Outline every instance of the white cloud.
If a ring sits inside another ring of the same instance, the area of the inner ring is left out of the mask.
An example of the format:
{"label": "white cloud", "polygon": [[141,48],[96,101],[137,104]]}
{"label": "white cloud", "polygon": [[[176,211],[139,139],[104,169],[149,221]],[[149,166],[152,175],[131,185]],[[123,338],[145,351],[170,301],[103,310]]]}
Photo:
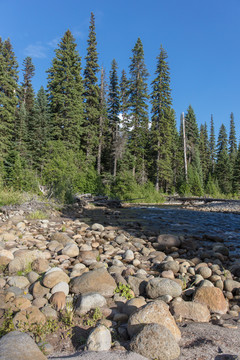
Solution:
{"label": "white cloud", "polygon": [[47,45],[52,47],[55,48],[57,47],[60,42],[61,38],[60,40],[60,37],[57,37],[53,39],[47,43]]}
{"label": "white cloud", "polygon": [[48,50],[45,47],[39,44],[34,45],[32,44],[26,47],[24,51],[26,55],[31,57],[34,58],[46,58],[47,56],[46,51]]}

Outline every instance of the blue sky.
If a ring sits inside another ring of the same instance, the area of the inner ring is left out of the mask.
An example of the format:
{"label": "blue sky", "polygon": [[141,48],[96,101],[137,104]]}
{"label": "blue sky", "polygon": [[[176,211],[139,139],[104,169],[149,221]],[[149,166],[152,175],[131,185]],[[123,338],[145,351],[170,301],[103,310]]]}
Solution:
{"label": "blue sky", "polygon": [[119,76],[122,69],[128,70],[130,62],[131,51],[140,36],[144,49],[146,66],[150,74],[149,83],[153,80],[156,66],[156,61],[161,43],[167,52],[171,76],[172,97],[178,125],[181,112],[186,110],[190,103],[193,107],[199,124],[206,122],[210,123],[211,114],[213,114],[217,136],[220,125],[224,123],[229,131],[230,112],[234,113],[238,141],[240,134],[240,0],[232,0],[122,0],[118,1],[108,0],[90,0],[86,1],[76,0],[30,0],[0,0],[0,35],[3,39],[10,38],[21,70],[23,59],[27,56],[31,56],[36,69],[33,84],[36,91],[47,83],[45,71],[51,66],[54,50],[66,30],[70,29],[75,37],[84,68],[90,15],[91,11],[95,14],[99,59],[99,66],[103,65],[108,76],[112,59],[115,58],[119,67]]}

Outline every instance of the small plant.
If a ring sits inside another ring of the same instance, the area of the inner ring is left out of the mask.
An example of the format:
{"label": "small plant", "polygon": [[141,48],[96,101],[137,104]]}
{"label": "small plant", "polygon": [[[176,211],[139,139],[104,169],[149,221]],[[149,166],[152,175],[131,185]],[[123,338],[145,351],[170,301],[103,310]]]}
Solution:
{"label": "small plant", "polygon": [[95,308],[94,312],[93,312],[90,314],[91,318],[89,318],[84,321],[85,325],[90,326],[90,327],[95,326],[98,320],[102,319],[103,316],[101,311],[99,307],[98,307],[96,308]]}
{"label": "small plant", "polygon": [[0,328],[0,338],[10,332],[15,330],[13,322],[13,311],[10,309],[9,309],[5,311],[4,315],[4,319],[1,327]]}
{"label": "small plant", "polygon": [[133,298],[133,296],[131,292],[131,288],[130,285],[126,285],[121,283],[120,281],[119,283],[115,290],[114,289],[114,293],[118,293],[120,296],[124,297],[129,300],[129,299]]}
{"label": "small plant", "polygon": [[67,226],[63,225],[61,230],[63,231],[61,232],[65,232],[66,231],[66,227]]}
{"label": "small plant", "polygon": [[100,254],[98,254],[96,258],[96,260],[98,263],[101,259]]}
{"label": "small plant", "polygon": [[60,312],[61,316],[61,320],[64,325],[68,327],[72,326],[73,322],[74,310],[72,302],[67,302],[66,304],[66,308],[65,310]]}
{"label": "small plant", "polygon": [[31,262],[29,262],[26,267],[25,270],[19,271],[17,273],[18,276],[26,275],[32,271]]}
{"label": "small plant", "polygon": [[36,342],[43,342],[45,339],[47,334],[49,334],[54,332],[59,328],[58,324],[56,320],[48,319],[46,323],[45,324],[39,323],[34,323],[30,324],[27,322],[19,322],[17,326],[20,331],[24,332],[28,332],[32,333]]}
{"label": "small plant", "polygon": [[28,220],[40,220],[47,219],[49,217],[48,214],[40,210],[36,210],[35,212],[30,213],[27,217]]}

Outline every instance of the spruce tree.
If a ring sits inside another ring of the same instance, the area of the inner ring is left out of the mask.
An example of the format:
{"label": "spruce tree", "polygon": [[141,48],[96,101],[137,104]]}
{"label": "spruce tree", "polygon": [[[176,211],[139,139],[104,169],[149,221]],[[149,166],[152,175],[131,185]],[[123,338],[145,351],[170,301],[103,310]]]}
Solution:
{"label": "spruce tree", "polygon": [[232,112],[231,111],[230,118],[230,125],[229,142],[229,151],[230,159],[236,155],[237,151],[237,145],[236,132],[235,127],[234,116]]}
{"label": "spruce tree", "polygon": [[119,128],[120,120],[119,115],[120,109],[119,88],[117,72],[117,64],[115,58],[112,62],[111,66],[109,83],[108,106],[108,111],[109,127],[111,138],[111,146],[112,164],[111,169],[112,167],[112,173],[114,178],[116,177],[117,169],[117,162],[118,158],[117,153],[117,145],[119,134]]}
{"label": "spruce tree", "polygon": [[228,142],[226,130],[226,128],[223,123],[220,128],[219,133],[217,145],[217,154],[216,173],[216,177],[221,191],[226,194],[231,192],[230,166],[229,160],[228,147]]}
{"label": "spruce tree", "polygon": [[211,171],[212,175],[214,173],[216,158],[216,146],[215,135],[214,124],[213,115],[211,115],[210,132],[210,136],[209,143],[210,151],[211,167]]}
{"label": "spruce tree", "polygon": [[23,62],[23,67],[24,65],[23,72],[23,80],[20,91],[20,101],[24,103],[27,113],[30,114],[33,108],[34,104],[34,92],[32,84],[32,79],[35,73],[35,68],[32,62],[32,61],[31,57],[26,57]]}
{"label": "spruce tree", "polygon": [[151,94],[152,112],[151,143],[154,157],[153,167],[155,171],[155,187],[158,192],[161,186],[166,192],[172,180],[172,145],[173,125],[171,108],[172,102],[170,84],[170,73],[167,61],[167,54],[161,45],[159,56],[157,58],[157,68],[155,72],[156,77],[151,84],[153,89]]}
{"label": "spruce tree", "polygon": [[47,71],[48,75],[48,91],[51,114],[52,132],[52,136],[54,140],[62,140],[68,148],[78,150],[80,146],[80,137],[82,132],[83,114],[83,87],[81,75],[81,60],[79,54],[76,49],[76,45],[75,40],[70,30],[67,30],[60,43],[58,49],[54,50],[56,55],[52,62],[51,68]]}
{"label": "spruce tree", "polygon": [[205,184],[208,178],[209,172],[211,169],[210,149],[208,137],[207,124],[205,123],[205,124],[200,126],[199,146],[200,159],[201,161],[203,177],[204,182]]}
{"label": "spruce tree", "polygon": [[[107,125],[108,120],[107,113],[107,101],[106,99],[107,95],[105,75],[105,72],[102,66],[101,70],[101,74],[100,95],[100,112],[98,130],[98,143],[97,164],[97,171],[98,175],[100,175],[102,171],[103,166],[102,163],[102,158],[104,157],[105,153],[104,149],[108,148],[108,140],[110,139],[106,139]],[[104,163],[104,164],[106,168],[106,158],[109,159],[109,151],[107,151],[107,156],[105,156]]]}
{"label": "spruce tree", "polygon": [[233,193],[237,194],[238,196],[240,193],[240,144],[239,142],[238,150],[236,155],[235,160],[233,171],[233,183],[232,187],[233,189]]}
{"label": "spruce tree", "polygon": [[130,117],[131,119],[130,126],[132,127],[131,134],[130,150],[133,157],[132,171],[134,178],[138,174],[138,179],[142,184],[146,179],[146,146],[148,134],[148,106],[147,102],[149,98],[147,84],[148,73],[144,61],[144,55],[143,46],[139,37],[132,51],[131,63],[129,69],[130,69],[129,92]]}
{"label": "spruce tree", "polygon": [[187,150],[187,154],[189,165],[193,161],[194,155],[195,152],[198,147],[199,134],[198,127],[196,119],[196,116],[193,109],[191,105],[189,105],[185,118],[186,130]]}
{"label": "spruce tree", "polygon": [[34,121],[32,125],[33,125],[31,129],[29,129],[29,136],[31,139],[30,146],[31,144],[30,150],[31,150],[33,166],[39,170],[42,168],[46,159],[46,148],[48,140],[50,140],[51,133],[50,122],[50,116],[47,95],[43,87],[43,85],[38,92],[34,103],[33,114]]}
{"label": "spruce tree", "polygon": [[16,107],[18,102],[17,97],[17,91],[18,87],[17,83],[18,79],[18,65],[9,39],[3,41],[0,37],[0,110],[1,108],[0,115],[0,162],[6,157],[12,146],[12,142],[14,137],[14,131],[16,111]]}
{"label": "spruce tree", "polygon": [[120,107],[121,118],[122,118],[121,122],[122,128],[125,130],[123,131],[129,132],[129,120],[130,122],[129,115],[129,83],[125,70],[122,70],[119,89]]}
{"label": "spruce tree", "polygon": [[98,79],[97,75],[99,71],[97,45],[95,27],[95,20],[94,15],[92,12],[90,21],[88,42],[86,61],[86,65],[84,71],[84,97],[85,101],[84,112],[84,129],[85,145],[87,158],[89,161],[92,157],[94,158],[96,154],[97,145],[98,141],[98,129],[100,113],[100,90],[98,84]]}

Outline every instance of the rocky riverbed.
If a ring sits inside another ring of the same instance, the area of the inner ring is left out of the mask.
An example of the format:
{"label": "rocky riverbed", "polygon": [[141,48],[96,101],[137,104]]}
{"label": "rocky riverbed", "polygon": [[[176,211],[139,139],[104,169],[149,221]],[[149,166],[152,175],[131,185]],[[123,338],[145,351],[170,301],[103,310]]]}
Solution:
{"label": "rocky riverbed", "polygon": [[[1,210],[0,215],[0,335],[0,360],[62,358],[97,359],[179,359],[183,360],[240,359],[240,260],[229,253],[229,249],[223,238],[213,234],[207,237],[185,233],[162,232],[155,228],[146,228],[143,223],[122,218],[121,212],[108,209],[81,209],[74,207],[61,211],[37,202]],[[44,212],[46,219],[40,219]]]}

